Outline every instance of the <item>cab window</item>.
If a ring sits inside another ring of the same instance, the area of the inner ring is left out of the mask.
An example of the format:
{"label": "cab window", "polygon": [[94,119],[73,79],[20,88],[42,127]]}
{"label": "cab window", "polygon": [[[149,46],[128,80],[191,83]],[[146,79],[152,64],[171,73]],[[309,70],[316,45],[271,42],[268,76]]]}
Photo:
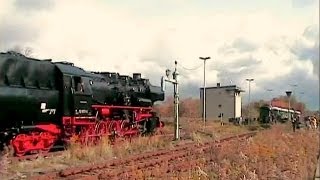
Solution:
{"label": "cab window", "polygon": [[84,85],[82,80],[81,77],[74,77],[74,81],[75,89],[76,92],[82,92],[83,94],[84,90]]}

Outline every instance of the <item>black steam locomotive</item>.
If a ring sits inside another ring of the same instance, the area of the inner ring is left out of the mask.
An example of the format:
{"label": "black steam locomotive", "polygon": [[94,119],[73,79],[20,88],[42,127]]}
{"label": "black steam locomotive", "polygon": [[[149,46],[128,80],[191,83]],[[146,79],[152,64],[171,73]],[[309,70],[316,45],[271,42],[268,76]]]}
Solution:
{"label": "black steam locomotive", "polygon": [[11,145],[15,151],[16,155],[21,156],[27,153],[46,152],[59,142],[65,143],[69,142],[71,138],[84,143],[92,142],[104,136],[124,136],[137,134],[152,133],[158,127],[164,126],[163,124],[152,110],[154,102],[164,100],[164,93],[160,87],[151,85],[148,79],[141,78],[141,74],[135,72],[132,77],[108,72],[89,72],[82,69],[69,62],[53,62],[49,59],[45,60],[32,59],[18,53],[10,51],[6,53],[0,53],[0,144]]}

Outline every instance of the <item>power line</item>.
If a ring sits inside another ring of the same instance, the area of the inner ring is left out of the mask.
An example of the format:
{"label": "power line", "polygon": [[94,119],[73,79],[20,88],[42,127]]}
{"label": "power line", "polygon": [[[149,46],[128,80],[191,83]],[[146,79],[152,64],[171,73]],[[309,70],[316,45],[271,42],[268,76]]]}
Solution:
{"label": "power line", "polygon": [[191,68],[187,68],[183,66],[180,64],[177,64],[183,68],[183,69],[191,71],[199,69],[201,67],[203,66],[201,65],[197,66],[199,67]]}

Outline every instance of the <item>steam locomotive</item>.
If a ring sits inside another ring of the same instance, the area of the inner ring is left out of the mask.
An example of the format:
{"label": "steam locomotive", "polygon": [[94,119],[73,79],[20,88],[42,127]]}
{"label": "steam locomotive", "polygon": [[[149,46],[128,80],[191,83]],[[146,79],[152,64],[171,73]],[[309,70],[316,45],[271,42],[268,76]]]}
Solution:
{"label": "steam locomotive", "polygon": [[152,133],[159,127],[164,125],[156,114],[152,109],[153,104],[157,101],[164,101],[164,93],[160,87],[151,85],[148,79],[142,78],[140,73],[134,73],[132,77],[109,72],[89,72],[68,62],[54,62],[50,59],[41,60],[27,57],[17,52],[10,51],[5,53],[0,53],[0,141],[1,145],[9,145],[14,149],[15,155],[22,156],[30,153],[47,152],[54,146],[59,143],[65,144],[73,140],[83,143],[95,142],[103,137],[122,137],[140,134],[147,134]]}

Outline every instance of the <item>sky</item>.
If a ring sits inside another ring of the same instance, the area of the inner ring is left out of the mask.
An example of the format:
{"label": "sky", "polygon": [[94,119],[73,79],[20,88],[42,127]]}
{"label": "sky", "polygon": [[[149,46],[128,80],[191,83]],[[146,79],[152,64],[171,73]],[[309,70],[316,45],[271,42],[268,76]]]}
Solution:
{"label": "sky", "polygon": [[[178,61],[178,70],[180,74],[180,98],[199,97],[199,89],[203,84],[203,62],[199,60],[199,56],[211,56],[206,65],[206,85],[210,86],[235,84],[246,91],[242,94],[244,104],[248,102],[248,83],[245,78],[255,78],[251,85],[251,100],[269,99],[281,95],[285,95],[285,91],[290,90],[294,91],[299,100],[306,103],[308,108],[314,110],[319,108],[319,0],[230,0],[226,1],[218,0],[121,0],[79,0],[75,1],[33,0],[0,0],[0,51],[4,52],[18,46],[22,48],[31,48],[33,58],[46,59],[50,58],[54,61],[71,61],[76,65],[92,71],[110,71],[130,75],[135,72],[141,72],[142,76],[149,79],[155,85],[160,85],[160,78],[164,75],[167,68],[174,70],[174,61]],[[172,85],[167,85],[167,96],[172,96]],[[270,93],[267,89],[274,89]]]}

